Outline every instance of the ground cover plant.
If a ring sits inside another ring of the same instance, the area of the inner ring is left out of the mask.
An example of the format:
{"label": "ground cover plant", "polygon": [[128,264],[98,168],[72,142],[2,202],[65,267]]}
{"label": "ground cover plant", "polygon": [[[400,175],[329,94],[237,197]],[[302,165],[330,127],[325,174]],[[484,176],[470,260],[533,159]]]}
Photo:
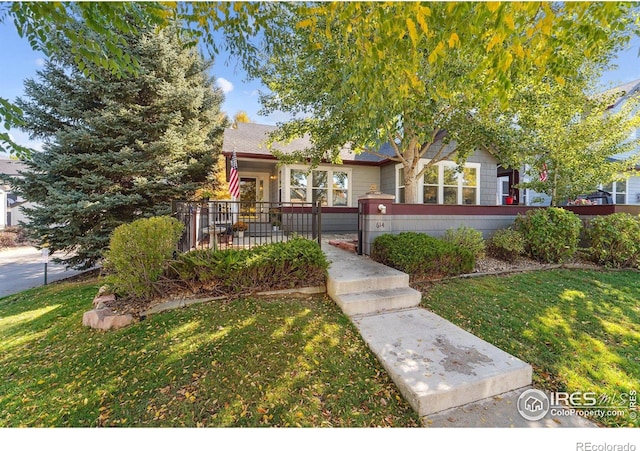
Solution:
{"label": "ground cover plant", "polygon": [[[507,276],[488,276],[465,280],[451,279],[424,288],[423,306],[468,331],[532,365],[534,386],[548,391],[594,392],[600,395],[608,395],[610,399],[633,390],[637,392],[640,373],[640,273],[632,270],[614,271],[553,270]],[[623,417],[592,418],[608,426],[640,426],[639,420],[628,413]],[[639,413],[636,406],[635,415]]]}
{"label": "ground cover plant", "polygon": [[329,299],[319,295],[302,299],[266,299],[242,298],[232,302],[215,302],[155,315],[124,329],[106,333],[81,326],[82,312],[88,309],[101,281],[54,284],[0,299],[0,413],[0,427],[84,427],[107,426],[142,427],[249,427],[292,426],[312,427],[419,426],[419,419],[402,397],[350,322]]}
{"label": "ground cover plant", "polygon": [[170,264],[165,283],[170,282],[175,286],[183,287],[194,293],[229,294],[247,293],[292,288],[302,286],[324,286],[329,263],[317,242],[301,238],[293,238],[285,242],[279,242],[254,247],[250,249],[207,250],[197,250],[180,254]]}

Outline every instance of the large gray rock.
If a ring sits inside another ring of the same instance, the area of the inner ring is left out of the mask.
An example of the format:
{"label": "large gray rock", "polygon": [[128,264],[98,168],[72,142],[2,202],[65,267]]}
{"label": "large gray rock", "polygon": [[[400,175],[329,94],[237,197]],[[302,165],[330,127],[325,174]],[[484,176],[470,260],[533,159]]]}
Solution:
{"label": "large gray rock", "polygon": [[96,329],[106,330],[113,329],[118,329],[129,325],[133,322],[133,318],[131,314],[123,315],[118,315],[108,308],[104,308],[100,309],[96,309],[83,313],[83,325]]}

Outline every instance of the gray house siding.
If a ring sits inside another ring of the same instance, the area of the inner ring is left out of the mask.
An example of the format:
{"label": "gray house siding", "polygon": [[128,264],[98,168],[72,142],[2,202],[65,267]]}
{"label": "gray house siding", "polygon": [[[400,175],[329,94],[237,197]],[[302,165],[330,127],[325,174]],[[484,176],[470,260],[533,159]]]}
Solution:
{"label": "gray house siding", "polygon": [[392,195],[396,195],[395,167],[395,163],[384,166],[380,168],[380,186],[379,190],[383,193]]}
{"label": "gray house siding", "polygon": [[372,185],[380,186],[381,179],[380,174],[380,169],[375,166],[351,166],[345,165],[345,167],[350,167],[352,171],[352,178],[351,182],[352,186],[351,195],[351,207],[357,207],[358,203],[358,197],[359,197],[370,191]]}
{"label": "gray house siding", "polygon": [[629,204],[636,205],[640,204],[640,176],[633,176],[629,177],[627,184],[628,193],[627,196],[627,203]]}
{"label": "gray house siding", "polygon": [[[479,201],[480,205],[497,205],[497,160],[488,152],[484,150],[478,150],[471,155],[467,160],[468,163],[476,163],[480,164],[480,196]],[[380,168],[380,190],[382,193],[396,195],[396,162],[391,162]],[[427,152],[423,158],[427,160],[433,158],[437,151],[437,145],[434,149]],[[448,144],[443,153],[445,155],[455,147],[455,144]]]}

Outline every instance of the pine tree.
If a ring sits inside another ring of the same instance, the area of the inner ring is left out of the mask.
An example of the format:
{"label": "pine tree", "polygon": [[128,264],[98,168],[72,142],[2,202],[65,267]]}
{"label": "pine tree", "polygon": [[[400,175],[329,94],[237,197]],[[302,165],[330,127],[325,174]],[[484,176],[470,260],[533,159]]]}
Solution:
{"label": "pine tree", "polygon": [[119,225],[143,217],[170,214],[171,200],[189,198],[203,182],[213,180],[227,117],[219,110],[224,96],[208,73],[212,63],[205,61],[195,49],[183,44],[176,28],[168,27],[160,31],[149,30],[138,36],[123,36],[128,46],[126,50],[139,64],[137,74],[120,76],[98,66],[88,68],[74,58],[69,45],[60,45],[57,53],[50,58],[35,80],[25,81],[26,98],[17,101],[25,115],[25,130],[46,142],[43,152],[35,152],[27,163],[28,168],[13,182],[20,195],[37,206],[24,210],[30,221],[25,226],[29,234],[53,252],[64,251],[67,257],[58,259],[68,266],[83,269],[98,263],[108,245],[110,233]]}

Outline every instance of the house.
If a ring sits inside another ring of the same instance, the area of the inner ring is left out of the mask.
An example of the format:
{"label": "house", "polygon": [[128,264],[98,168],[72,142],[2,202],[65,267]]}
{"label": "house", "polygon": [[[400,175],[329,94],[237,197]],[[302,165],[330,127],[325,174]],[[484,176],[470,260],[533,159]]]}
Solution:
{"label": "house", "polygon": [[[382,193],[394,195],[397,202],[404,203],[404,193],[402,165],[390,159],[366,153],[356,154],[347,149],[341,151],[342,164],[322,163],[310,172],[306,164],[293,164],[281,165],[265,144],[269,133],[275,130],[274,126],[249,123],[238,123],[236,127],[224,131],[223,154],[227,159],[227,167],[234,151],[237,157],[240,182],[240,200],[244,201],[297,203],[323,201],[323,231],[338,232],[351,232],[357,230],[357,216],[358,198],[370,191],[373,185]],[[490,153],[480,150],[471,155],[465,165],[462,173],[458,173],[456,163],[452,161],[440,161],[421,179],[422,187],[419,191],[419,204],[464,205],[497,205],[496,167],[498,162]],[[286,145],[275,144],[274,148],[286,153],[304,149],[310,146],[308,138],[299,138]],[[392,155],[391,145],[386,145],[378,152],[384,155]],[[420,165],[420,169],[427,163],[430,155],[426,154]]]}
{"label": "house", "polygon": [[17,160],[5,159],[0,159],[0,230],[10,226],[14,226],[18,225],[19,221],[28,221],[22,212],[21,207],[28,203],[13,192],[5,176],[18,176],[18,171],[26,169],[25,164]]}
{"label": "house", "polygon": [[[629,172],[627,180],[618,181],[604,185],[600,184],[594,186],[594,191],[598,189],[610,193],[614,204],[640,205],[640,164],[633,171]],[[604,92],[603,95],[614,95],[616,101],[609,107],[609,111],[615,111],[620,109],[624,103],[634,96],[640,95],[640,79],[618,86]],[[526,166],[522,171],[505,170],[499,169],[499,190],[503,190],[500,196],[508,189],[520,182],[530,181]],[[550,197],[530,189],[514,190],[520,204],[525,205],[546,206],[550,204]],[[612,156],[611,159],[620,161],[628,158],[633,154],[640,152],[640,146],[633,151]],[[635,130],[630,138],[640,138],[640,128]]]}
{"label": "house", "polygon": [[[615,204],[623,204],[640,205],[640,165],[637,165],[634,171],[630,171],[626,180],[614,182],[604,186],[600,185],[599,188],[610,193]],[[629,99],[640,95],[640,79],[613,88],[618,96],[617,101],[609,108],[614,111],[619,110]],[[622,161],[640,152],[640,145],[633,150],[629,152],[612,156],[612,160]],[[640,139],[640,127],[631,134],[630,139]],[[638,115],[640,111],[635,110],[635,114]]]}

